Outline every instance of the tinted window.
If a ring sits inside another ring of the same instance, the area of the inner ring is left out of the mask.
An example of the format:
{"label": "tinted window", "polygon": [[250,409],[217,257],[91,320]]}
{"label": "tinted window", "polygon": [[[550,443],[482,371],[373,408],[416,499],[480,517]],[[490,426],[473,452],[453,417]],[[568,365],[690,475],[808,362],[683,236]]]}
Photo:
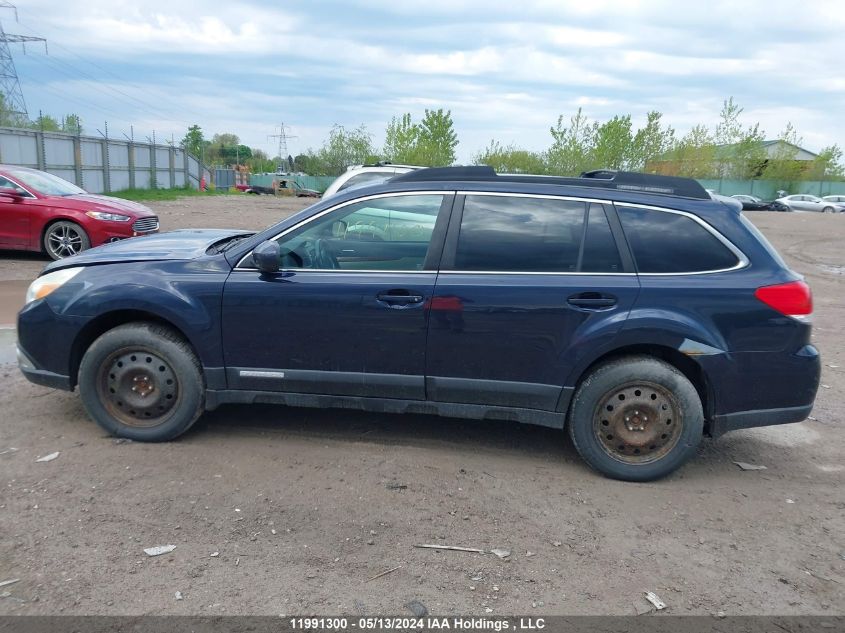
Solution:
{"label": "tinted window", "polygon": [[365,172],[353,176],[339,187],[338,191],[354,188],[386,181],[394,176],[394,174],[390,172]]}
{"label": "tinted window", "polygon": [[456,254],[455,268],[459,270],[476,271],[530,272],[576,272],[585,216],[585,203],[548,199],[480,195],[467,197],[465,201]]}
{"label": "tinted window", "polygon": [[642,273],[672,273],[697,272],[730,268],[738,263],[737,257],[716,237],[697,222],[685,216],[673,213],[619,206],[619,216],[635,259],[638,271]]}
{"label": "tinted window", "polygon": [[415,195],[378,198],[344,206],[279,239],[282,250],[281,268],[371,270],[422,270],[439,210],[444,199],[444,195]]}
{"label": "tinted window", "polygon": [[610,272],[622,272],[622,264],[617,246],[609,225],[603,204],[590,204],[587,228],[580,271],[605,273]]}

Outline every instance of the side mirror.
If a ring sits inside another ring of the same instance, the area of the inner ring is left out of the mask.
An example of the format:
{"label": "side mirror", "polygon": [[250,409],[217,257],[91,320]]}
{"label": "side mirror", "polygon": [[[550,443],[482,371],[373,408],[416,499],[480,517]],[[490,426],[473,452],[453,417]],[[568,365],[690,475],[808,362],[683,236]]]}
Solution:
{"label": "side mirror", "polygon": [[279,243],[273,240],[267,240],[258,245],[253,251],[252,260],[260,272],[265,273],[277,272],[279,270],[280,256],[280,247]]}
{"label": "side mirror", "polygon": [[18,190],[11,188],[0,188],[0,197],[9,198],[14,201],[22,200],[23,196]]}

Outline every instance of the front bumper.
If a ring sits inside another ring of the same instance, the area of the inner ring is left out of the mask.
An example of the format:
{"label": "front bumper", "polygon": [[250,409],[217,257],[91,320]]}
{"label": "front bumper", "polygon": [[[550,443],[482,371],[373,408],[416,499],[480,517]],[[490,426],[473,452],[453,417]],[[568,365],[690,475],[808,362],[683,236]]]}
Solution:
{"label": "front bumper", "polygon": [[19,369],[30,382],[47,387],[69,391],[73,390],[69,376],[59,374],[42,369],[37,368],[34,362],[29,357],[18,344],[17,349],[17,360]]}

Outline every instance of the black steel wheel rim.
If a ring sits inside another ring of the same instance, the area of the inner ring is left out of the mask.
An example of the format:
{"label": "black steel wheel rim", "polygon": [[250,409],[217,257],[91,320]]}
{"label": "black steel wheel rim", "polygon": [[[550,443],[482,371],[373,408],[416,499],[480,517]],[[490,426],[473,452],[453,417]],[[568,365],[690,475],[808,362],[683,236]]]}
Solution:
{"label": "black steel wheel rim", "polygon": [[683,430],[683,420],[680,405],[670,390],[659,384],[643,381],[635,381],[611,389],[600,398],[593,417],[593,431],[603,450],[613,459],[629,464],[644,464],[656,461],[666,456],[677,445]]}
{"label": "black steel wheel rim", "polygon": [[171,365],[160,353],[140,347],[122,349],[110,354],[101,365],[97,382],[98,394],[101,402],[108,412],[122,424],[135,427],[153,427],[162,424],[170,417],[180,398],[179,381]]}

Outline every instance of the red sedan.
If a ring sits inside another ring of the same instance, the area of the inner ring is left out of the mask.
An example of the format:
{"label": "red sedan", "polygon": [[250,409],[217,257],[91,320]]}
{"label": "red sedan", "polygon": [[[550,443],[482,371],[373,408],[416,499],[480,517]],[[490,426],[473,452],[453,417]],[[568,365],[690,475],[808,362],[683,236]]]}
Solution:
{"label": "red sedan", "polygon": [[134,202],[107,196],[90,194],[73,184],[49,173],[24,167],[0,165],[0,249],[43,251],[54,260],[76,254],[91,247],[126,238],[158,232],[159,226],[158,218],[148,207]]}

